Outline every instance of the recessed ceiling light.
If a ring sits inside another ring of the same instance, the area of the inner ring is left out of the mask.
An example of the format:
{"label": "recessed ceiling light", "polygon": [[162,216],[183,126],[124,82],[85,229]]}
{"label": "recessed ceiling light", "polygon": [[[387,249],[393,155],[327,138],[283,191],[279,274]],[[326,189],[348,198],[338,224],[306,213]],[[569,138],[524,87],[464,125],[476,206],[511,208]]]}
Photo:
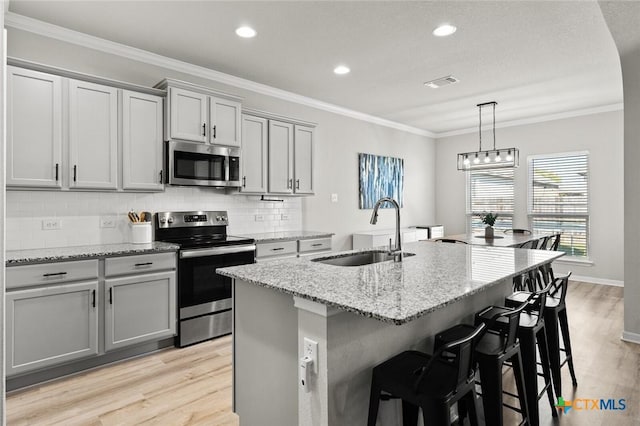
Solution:
{"label": "recessed ceiling light", "polygon": [[456,32],[457,28],[455,26],[448,24],[442,24],[433,30],[433,35],[440,37],[448,36]]}
{"label": "recessed ceiling light", "polygon": [[242,26],[238,28],[237,28],[235,32],[239,37],[246,38],[251,38],[257,35],[256,31],[252,28],[247,26]]}
{"label": "recessed ceiling light", "polygon": [[350,72],[350,68],[344,65],[339,65],[334,68],[334,73],[340,75],[348,74]]}

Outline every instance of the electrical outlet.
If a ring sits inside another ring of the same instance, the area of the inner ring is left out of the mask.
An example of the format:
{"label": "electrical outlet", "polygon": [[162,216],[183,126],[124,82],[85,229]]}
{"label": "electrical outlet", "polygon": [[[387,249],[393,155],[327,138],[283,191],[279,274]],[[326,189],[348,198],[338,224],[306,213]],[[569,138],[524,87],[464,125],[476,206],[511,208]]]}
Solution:
{"label": "electrical outlet", "polygon": [[304,339],[303,356],[308,356],[313,362],[313,372],[317,374],[318,372],[318,342],[317,342],[305,337]]}
{"label": "electrical outlet", "polygon": [[255,221],[258,222],[263,222],[264,220],[264,216],[262,215],[255,215]]}
{"label": "electrical outlet", "polygon": [[338,194],[336,193],[332,193],[331,196],[331,202],[333,203],[337,203],[338,201]]}
{"label": "electrical outlet", "polygon": [[42,229],[45,230],[59,230],[62,228],[61,224],[61,220],[57,218],[48,218],[42,220]]}
{"label": "electrical outlet", "polygon": [[288,220],[289,220],[289,215],[285,214],[281,214],[281,220],[285,221]]}
{"label": "electrical outlet", "polygon": [[117,217],[115,216],[101,216],[100,219],[100,228],[115,228],[116,226]]}

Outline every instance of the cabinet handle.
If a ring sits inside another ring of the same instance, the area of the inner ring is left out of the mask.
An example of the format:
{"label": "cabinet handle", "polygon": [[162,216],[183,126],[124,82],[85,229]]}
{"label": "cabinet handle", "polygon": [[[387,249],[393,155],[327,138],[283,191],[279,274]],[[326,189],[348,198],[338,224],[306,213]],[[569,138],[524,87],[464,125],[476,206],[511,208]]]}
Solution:
{"label": "cabinet handle", "polygon": [[273,248],[270,250],[274,251],[277,251],[284,250],[284,247],[279,247],[277,248]]}
{"label": "cabinet handle", "polygon": [[242,186],[242,187],[246,187],[246,176],[243,176],[242,183],[243,181]]}
{"label": "cabinet handle", "polygon": [[58,276],[62,276],[67,274],[67,272],[58,272],[56,273],[47,273],[43,274],[43,277],[49,277]]}
{"label": "cabinet handle", "polygon": [[324,245],[321,243],[315,243],[310,246],[315,247],[316,247]]}
{"label": "cabinet handle", "polygon": [[216,133],[217,135],[216,128],[217,127],[215,124],[213,127],[213,138],[216,139]]}
{"label": "cabinet handle", "polygon": [[73,172],[73,181],[76,182],[77,180],[77,165],[74,165]]}
{"label": "cabinet handle", "polygon": [[59,163],[56,163],[55,166],[55,180],[58,181],[59,179]]}
{"label": "cabinet handle", "polygon": [[112,304],[113,304],[112,295],[112,288],[109,288],[109,303]]}
{"label": "cabinet handle", "polygon": [[150,266],[154,263],[152,262],[146,262],[144,263],[137,263],[133,266],[138,267]]}
{"label": "cabinet handle", "polygon": [[163,183],[163,172],[162,169],[159,173],[159,183]]}
{"label": "cabinet handle", "polygon": [[202,128],[203,128],[203,132],[202,136],[206,136],[206,123],[203,123]]}
{"label": "cabinet handle", "polygon": [[92,290],[92,307],[96,308],[96,290]]}
{"label": "cabinet handle", "polygon": [[296,179],[296,189],[300,189],[300,179]]}
{"label": "cabinet handle", "polygon": [[288,181],[288,185],[287,187],[288,189],[292,189],[293,187],[293,179],[289,179]]}

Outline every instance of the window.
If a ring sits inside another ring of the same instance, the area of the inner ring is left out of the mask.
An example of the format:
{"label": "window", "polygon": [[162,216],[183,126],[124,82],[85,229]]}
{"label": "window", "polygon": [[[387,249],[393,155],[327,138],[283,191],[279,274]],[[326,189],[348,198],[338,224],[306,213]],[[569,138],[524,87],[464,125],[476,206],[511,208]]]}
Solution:
{"label": "window", "polygon": [[468,172],[468,193],[467,206],[468,224],[471,230],[481,229],[485,227],[478,215],[484,212],[498,213],[498,218],[494,226],[496,229],[508,229],[512,228],[512,219],[514,208],[514,168],[503,169],[475,170]]}
{"label": "window", "polygon": [[529,210],[530,226],[534,231],[562,233],[559,248],[569,256],[584,258],[588,256],[589,201],[588,180],[588,153],[584,152],[529,157]]}

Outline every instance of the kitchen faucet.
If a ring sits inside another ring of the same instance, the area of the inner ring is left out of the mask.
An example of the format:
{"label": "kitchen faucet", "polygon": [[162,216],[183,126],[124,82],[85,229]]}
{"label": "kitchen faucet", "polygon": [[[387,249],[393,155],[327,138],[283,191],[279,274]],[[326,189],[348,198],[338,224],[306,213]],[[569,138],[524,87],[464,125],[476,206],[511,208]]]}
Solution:
{"label": "kitchen faucet", "polygon": [[376,202],[374,206],[372,215],[370,221],[373,226],[377,223],[378,213],[378,209],[383,203],[388,202],[392,204],[396,211],[396,224],[395,249],[392,250],[391,245],[391,238],[389,241],[389,255],[394,254],[394,261],[398,262],[402,261],[401,243],[400,228],[400,207],[398,203],[392,198],[388,197],[383,197]]}

